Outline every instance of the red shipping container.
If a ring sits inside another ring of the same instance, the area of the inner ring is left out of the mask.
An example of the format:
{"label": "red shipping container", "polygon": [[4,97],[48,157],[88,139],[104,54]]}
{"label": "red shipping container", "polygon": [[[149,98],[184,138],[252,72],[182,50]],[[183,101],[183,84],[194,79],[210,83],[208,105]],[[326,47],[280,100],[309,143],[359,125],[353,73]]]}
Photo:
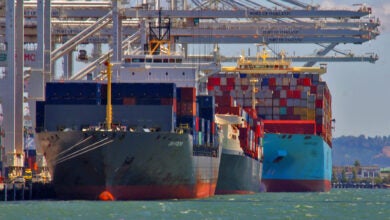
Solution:
{"label": "red shipping container", "polygon": [[198,132],[199,132],[199,117],[196,117],[195,122],[195,131]]}
{"label": "red shipping container", "polygon": [[208,78],[208,85],[213,86],[219,86],[221,81],[221,78],[219,77],[212,77]]}
{"label": "red shipping container", "polygon": [[183,87],[179,90],[181,91],[181,101],[187,101],[191,102],[196,101],[196,88],[194,87]]}
{"label": "red shipping container", "polygon": [[217,104],[219,106],[226,106],[230,107],[233,106],[234,102],[233,97],[229,95],[230,96],[215,96],[215,104]]}
{"label": "red shipping container", "polygon": [[269,78],[268,85],[271,86],[276,86],[276,78]]}
{"label": "red shipping container", "polygon": [[264,128],[265,132],[274,133],[296,134],[316,134],[316,125],[314,120],[264,120]]}
{"label": "red shipping container", "polygon": [[232,90],[235,88],[232,86],[227,85],[225,86],[220,86],[220,90],[224,92],[227,92]]}
{"label": "red shipping container", "polygon": [[300,99],[301,97],[301,91],[299,90],[295,90],[293,91],[294,95],[293,93],[293,98]]}
{"label": "red shipping container", "polygon": [[249,88],[249,86],[247,85],[241,85],[241,90],[243,91],[247,91]]}
{"label": "red shipping container", "polygon": [[227,86],[235,86],[235,78],[231,77],[226,78],[227,80]]}
{"label": "red shipping container", "polygon": [[213,91],[214,90],[214,86],[212,85],[207,85],[207,90],[209,91]]}
{"label": "red shipping container", "polygon": [[287,99],[279,99],[279,106],[283,107],[287,106]]}
{"label": "red shipping container", "polygon": [[215,108],[215,112],[218,114],[228,114],[237,115],[241,115],[241,107],[229,107],[223,106],[219,106]]}
{"label": "red shipping container", "polygon": [[273,92],[273,96],[271,97],[276,98],[280,98],[280,91],[278,90],[274,91]]}
{"label": "red shipping container", "polygon": [[309,78],[300,78],[298,79],[297,80],[297,84],[299,85],[306,86],[310,86],[311,84],[311,79]]}
{"label": "red shipping container", "polygon": [[312,94],[316,94],[317,92],[317,86],[316,85],[312,85],[310,88],[310,93]]}
{"label": "red shipping container", "polygon": [[180,105],[180,110],[179,115],[184,116],[196,116],[196,102],[182,102],[178,105]]}
{"label": "red shipping container", "polygon": [[286,93],[287,98],[292,99],[290,98],[294,98],[294,94],[293,90],[287,90]]}
{"label": "red shipping container", "polygon": [[324,101],[322,100],[316,100],[316,102],[315,107],[318,108],[323,108],[324,104],[323,106]]}
{"label": "red shipping container", "polygon": [[135,105],[136,103],[136,98],[134,97],[124,97],[123,100],[123,105]]}

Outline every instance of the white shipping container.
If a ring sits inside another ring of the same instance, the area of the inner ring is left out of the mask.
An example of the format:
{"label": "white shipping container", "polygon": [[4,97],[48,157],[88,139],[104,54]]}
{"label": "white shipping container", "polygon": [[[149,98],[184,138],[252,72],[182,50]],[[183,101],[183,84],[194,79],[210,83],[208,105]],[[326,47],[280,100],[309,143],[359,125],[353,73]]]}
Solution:
{"label": "white shipping container", "polygon": [[262,115],[266,114],[266,108],[264,107],[257,107],[256,109],[258,114],[264,114]]}
{"label": "white shipping container", "polygon": [[303,90],[302,91],[309,93],[310,93],[311,89],[311,87],[309,86],[303,86]]}
{"label": "white shipping container", "polygon": [[281,90],[280,93],[280,98],[287,98],[287,90]]}
{"label": "white shipping container", "polygon": [[272,107],[266,107],[265,109],[266,111],[264,112],[268,115],[272,115],[273,111]]}
{"label": "white shipping container", "polygon": [[273,106],[280,106],[280,100],[275,98],[274,100],[273,98]]}
{"label": "white shipping container", "polygon": [[306,100],[308,96],[308,92],[302,91],[301,92],[301,99],[305,99]]}
{"label": "white shipping container", "polygon": [[227,78],[223,77],[222,76],[220,83],[220,85],[227,85]]}
{"label": "white shipping container", "polygon": [[297,86],[297,79],[295,78],[291,78],[290,82],[290,86]]}
{"label": "white shipping container", "polygon": [[242,98],[236,98],[236,104],[239,106],[243,106],[244,104],[244,99]]}
{"label": "white shipping container", "polygon": [[312,83],[313,81],[316,85],[320,80],[320,75],[318,74],[313,74],[312,77]]}
{"label": "white shipping container", "polygon": [[314,94],[310,94],[308,97],[308,102],[315,102],[316,99],[316,95]]}
{"label": "white shipping container", "polygon": [[283,86],[289,86],[290,82],[290,78],[283,78],[282,83]]}
{"label": "white shipping container", "polygon": [[324,116],[325,114],[325,113],[324,109],[320,108],[316,108],[315,112],[316,110],[316,116]]}
{"label": "white shipping container", "polygon": [[283,84],[282,78],[276,78],[275,82],[276,80],[276,84],[274,85],[278,86],[282,86]]}
{"label": "white shipping container", "polygon": [[287,106],[289,107],[293,107],[294,105],[294,99],[287,99]]}
{"label": "white shipping container", "polygon": [[307,100],[303,99],[300,100],[300,105],[298,106],[303,107],[307,107],[308,103]]}
{"label": "white shipping container", "polygon": [[283,86],[279,85],[281,86],[276,86],[275,89],[275,91],[279,91],[283,89]]}
{"label": "white shipping container", "polygon": [[249,78],[241,78],[241,85],[250,85],[250,83]]}
{"label": "white shipping container", "polygon": [[272,114],[275,115],[279,115],[280,109],[279,111],[279,107],[274,107],[272,108],[273,110]]}
{"label": "white shipping container", "polygon": [[272,104],[272,99],[268,98],[264,99],[263,98],[264,106],[268,107],[271,106],[272,108],[273,102]]}
{"label": "white shipping container", "polygon": [[301,107],[301,99],[294,99],[294,105],[293,106]]}

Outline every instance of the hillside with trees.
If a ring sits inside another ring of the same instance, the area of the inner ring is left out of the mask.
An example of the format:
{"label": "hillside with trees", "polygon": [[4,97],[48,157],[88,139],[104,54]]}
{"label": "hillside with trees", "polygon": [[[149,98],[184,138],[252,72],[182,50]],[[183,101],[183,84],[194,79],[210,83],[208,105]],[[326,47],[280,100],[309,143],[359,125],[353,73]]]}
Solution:
{"label": "hillside with trees", "polygon": [[390,136],[385,136],[367,137],[363,135],[357,136],[343,136],[333,139],[333,166],[340,166],[353,165],[355,161],[359,161],[362,166],[376,165],[380,167],[390,167]]}

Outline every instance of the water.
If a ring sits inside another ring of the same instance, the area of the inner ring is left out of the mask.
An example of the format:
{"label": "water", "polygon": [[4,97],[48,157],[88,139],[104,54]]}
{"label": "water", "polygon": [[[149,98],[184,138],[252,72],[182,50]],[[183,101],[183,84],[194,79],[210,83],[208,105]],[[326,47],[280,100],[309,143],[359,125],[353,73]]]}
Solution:
{"label": "water", "polygon": [[307,219],[351,220],[356,219],[385,220],[390,219],[390,190],[386,189],[333,189],[328,193],[261,193],[253,195],[232,195],[216,196],[211,198],[195,200],[171,200],[149,201],[118,201],[112,202],[90,201],[16,201],[0,202],[0,220],[51,219],[55,220],[64,219],[112,219],[116,220],[127,219],[192,219],[196,220],[203,219],[238,219],[242,220],[253,219],[292,219],[296,220]]}

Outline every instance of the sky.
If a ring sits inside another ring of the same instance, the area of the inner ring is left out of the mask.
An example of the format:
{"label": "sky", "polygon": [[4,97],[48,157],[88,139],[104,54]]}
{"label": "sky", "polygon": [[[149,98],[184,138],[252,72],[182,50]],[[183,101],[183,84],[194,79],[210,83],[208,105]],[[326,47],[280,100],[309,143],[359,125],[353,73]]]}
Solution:
{"label": "sky", "polygon": [[[361,45],[344,45],[336,48],[344,48],[349,49],[357,55],[372,52],[378,54],[379,60],[373,64],[365,62],[328,63],[328,71],[323,78],[327,82],[332,95],[332,108],[333,116],[336,120],[333,136],[337,137],[345,135],[352,135],[354,136],[363,135],[371,137],[378,136],[390,136],[390,1],[386,0],[367,0],[363,2],[372,7],[374,16],[379,18],[382,24],[379,28],[381,33],[377,38]],[[320,2],[321,8],[349,7],[355,3],[363,3],[358,1],[346,0],[327,0],[314,2]]]}

